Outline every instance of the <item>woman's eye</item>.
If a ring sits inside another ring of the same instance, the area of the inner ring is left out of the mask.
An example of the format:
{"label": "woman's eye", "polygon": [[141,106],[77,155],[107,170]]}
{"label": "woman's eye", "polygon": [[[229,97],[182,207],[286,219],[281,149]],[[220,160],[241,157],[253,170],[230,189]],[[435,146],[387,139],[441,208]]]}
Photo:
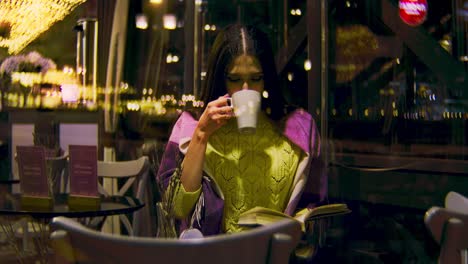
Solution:
{"label": "woman's eye", "polygon": [[263,76],[254,76],[256,77],[252,77],[251,80],[251,81],[258,82],[263,80]]}
{"label": "woman's eye", "polygon": [[240,78],[236,77],[229,77],[228,75],[227,80],[230,82],[236,82],[240,81]]}

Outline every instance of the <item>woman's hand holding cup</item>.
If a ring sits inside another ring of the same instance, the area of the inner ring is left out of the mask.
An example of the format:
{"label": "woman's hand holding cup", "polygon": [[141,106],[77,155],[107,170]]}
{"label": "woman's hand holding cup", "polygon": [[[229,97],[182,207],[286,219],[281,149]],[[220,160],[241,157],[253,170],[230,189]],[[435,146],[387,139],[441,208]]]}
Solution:
{"label": "woman's hand holding cup", "polygon": [[233,108],[229,104],[230,98],[226,95],[221,97],[216,100],[209,102],[207,106],[201,116],[199,120],[198,127],[199,130],[209,136],[222,126],[226,124],[228,120],[234,116]]}

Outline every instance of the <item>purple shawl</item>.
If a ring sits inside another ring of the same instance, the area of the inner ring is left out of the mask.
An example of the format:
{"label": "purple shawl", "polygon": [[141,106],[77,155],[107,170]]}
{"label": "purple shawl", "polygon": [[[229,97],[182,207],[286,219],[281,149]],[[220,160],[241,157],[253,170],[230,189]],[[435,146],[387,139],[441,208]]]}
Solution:
{"label": "purple shawl", "polygon": [[[327,193],[327,185],[326,174],[316,171],[314,164],[320,153],[320,139],[315,122],[309,113],[301,109],[298,109],[287,116],[280,125],[284,135],[295,144],[307,153],[309,153],[309,165],[304,173],[307,178],[307,190],[304,190],[304,186],[294,194],[287,206],[285,213],[290,214],[294,213],[297,205],[303,193],[306,194],[314,193],[314,195],[308,197],[307,204],[315,204],[323,200]],[[176,163],[182,161],[183,157],[179,147],[181,140],[185,142],[191,138],[198,121],[187,112],[183,112],[174,126],[163,156],[157,175],[159,181],[166,187],[178,164]],[[202,179],[202,193],[204,201],[204,206],[201,213],[201,220],[199,223],[195,220],[194,227],[199,229],[206,236],[218,234],[222,232],[222,221],[224,206],[224,202],[216,193],[210,181]],[[186,229],[190,221],[185,220],[180,223],[179,231]]]}

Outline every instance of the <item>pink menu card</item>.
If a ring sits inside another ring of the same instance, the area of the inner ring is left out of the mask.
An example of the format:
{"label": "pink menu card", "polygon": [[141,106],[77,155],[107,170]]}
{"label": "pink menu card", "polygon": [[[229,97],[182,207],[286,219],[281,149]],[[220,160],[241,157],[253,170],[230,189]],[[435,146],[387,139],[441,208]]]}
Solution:
{"label": "pink menu card", "polygon": [[70,195],[98,197],[97,161],[97,146],[81,145],[69,145],[69,162],[70,184]]}
{"label": "pink menu card", "polygon": [[23,196],[45,197],[49,197],[49,188],[46,170],[46,161],[45,156],[46,156],[44,147],[40,146],[16,146],[17,154],[17,158],[21,192]]}

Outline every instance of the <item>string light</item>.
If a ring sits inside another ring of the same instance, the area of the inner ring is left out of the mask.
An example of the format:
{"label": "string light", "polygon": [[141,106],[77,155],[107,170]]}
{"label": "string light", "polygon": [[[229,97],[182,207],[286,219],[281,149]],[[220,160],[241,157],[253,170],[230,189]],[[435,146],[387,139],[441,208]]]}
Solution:
{"label": "string light", "polygon": [[16,54],[18,53],[41,34],[46,31],[55,23],[63,19],[70,13],[80,4],[87,0],[36,0],[32,1],[22,0],[10,0],[8,1],[0,1],[0,21],[4,24],[9,24],[11,27],[9,32],[9,36],[4,37],[0,36],[0,47],[8,48],[8,52],[11,54]]}

